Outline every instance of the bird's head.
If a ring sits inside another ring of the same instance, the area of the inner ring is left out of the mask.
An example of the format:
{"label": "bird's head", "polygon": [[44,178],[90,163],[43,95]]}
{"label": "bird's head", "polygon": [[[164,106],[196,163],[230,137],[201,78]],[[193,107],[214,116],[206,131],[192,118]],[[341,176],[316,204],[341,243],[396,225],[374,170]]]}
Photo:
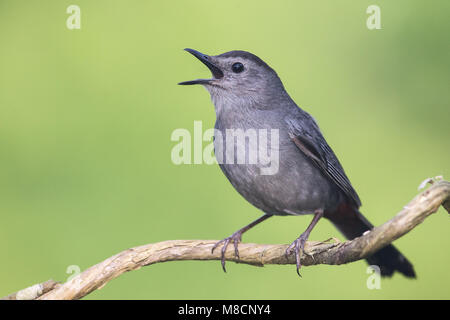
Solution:
{"label": "bird's head", "polygon": [[244,51],[230,51],[213,57],[192,49],[184,49],[193,55],[209,68],[212,74],[212,78],[206,79],[199,79],[178,83],[181,85],[187,85],[202,84],[211,94],[214,101],[219,97],[223,99],[246,99],[259,100],[274,96],[274,93],[284,93],[284,88],[281,81],[274,70],[258,57],[251,53]]}

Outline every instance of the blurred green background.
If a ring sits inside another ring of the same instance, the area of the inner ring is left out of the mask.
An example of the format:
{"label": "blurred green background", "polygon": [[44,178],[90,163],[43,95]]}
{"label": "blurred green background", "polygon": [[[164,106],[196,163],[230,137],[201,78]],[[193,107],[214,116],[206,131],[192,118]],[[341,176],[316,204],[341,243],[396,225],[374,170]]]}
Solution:
{"label": "blurred green background", "polygon": [[[339,157],[363,203],[361,210],[376,226],[389,219],[417,194],[417,186],[427,177],[442,175],[450,177],[449,120],[450,116],[449,1],[124,1],[34,1],[0,0],[0,297],[50,278],[64,282],[70,275],[65,272],[71,264],[85,269],[129,247],[171,239],[223,239],[261,214],[243,199],[230,185],[217,165],[174,165],[171,161],[171,132],[178,127],[192,130],[194,120],[202,120],[204,129],[214,127],[215,113],[208,93],[201,87],[179,87],[176,82],[210,76],[207,69],[182,49],[188,46],[213,55],[238,48],[256,53],[277,71],[293,99],[317,119],[326,138]],[[269,266],[262,268],[228,263],[228,274],[223,274],[219,261],[163,263],[127,273],[87,297],[91,299],[331,299],[450,298],[449,216],[442,208],[413,231],[394,243],[413,263],[419,279],[412,281],[397,275],[381,282],[381,290],[367,290],[366,263],[361,261],[347,265],[304,267],[301,279],[296,275],[294,266]],[[291,243],[308,225],[311,217],[277,217],[246,233],[244,242]],[[381,7],[381,30],[366,29],[366,8],[373,3]],[[310,240],[324,240],[333,236],[344,238],[325,219],[312,233]],[[67,7],[72,3],[81,7],[81,30],[66,29]]]}

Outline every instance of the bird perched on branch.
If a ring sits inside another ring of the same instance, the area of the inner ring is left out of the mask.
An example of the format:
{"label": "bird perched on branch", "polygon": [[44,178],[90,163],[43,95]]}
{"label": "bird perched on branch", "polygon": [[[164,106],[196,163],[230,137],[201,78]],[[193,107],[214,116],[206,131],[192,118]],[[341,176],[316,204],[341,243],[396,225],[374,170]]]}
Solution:
{"label": "bird perched on branch", "polygon": [[[220,167],[235,189],[246,199],[264,213],[261,217],[216,244],[213,251],[222,244],[222,266],[225,272],[225,252],[230,243],[234,243],[235,255],[239,257],[238,244],[241,240],[242,234],[259,223],[275,215],[303,215],[312,214],[313,218],[309,226],[286,250],[286,255],[295,254],[297,271],[300,276],[300,256],[303,251],[305,243],[314,227],[322,217],[329,219],[348,239],[353,239],[372,229],[373,225],[359,212],[360,200],[333,151],[327,143],[313,117],[297,106],[288,94],[276,72],[257,56],[246,51],[231,51],[215,56],[210,56],[192,49],[185,49],[208,67],[212,74],[212,78],[181,82],[180,85],[188,85],[201,84],[208,90],[215,106],[216,118],[214,143],[216,156],[221,152]],[[391,276],[396,270],[408,277],[415,277],[415,273],[410,262],[392,245],[388,245],[366,259],[370,264],[379,266],[382,276]],[[272,170],[266,171],[268,163],[260,160],[269,153],[276,154],[271,165]]]}

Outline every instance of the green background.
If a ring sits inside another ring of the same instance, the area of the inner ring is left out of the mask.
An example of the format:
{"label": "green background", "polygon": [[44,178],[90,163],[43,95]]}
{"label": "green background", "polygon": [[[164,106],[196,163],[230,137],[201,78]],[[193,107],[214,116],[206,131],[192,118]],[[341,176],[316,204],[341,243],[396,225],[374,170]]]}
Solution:
{"label": "green background", "polygon": [[[34,1],[0,0],[0,297],[50,278],[65,282],[69,265],[77,265],[83,270],[129,247],[171,239],[223,239],[261,214],[243,199],[231,186],[216,165],[174,165],[171,161],[171,134],[177,127],[192,130],[194,120],[202,120],[204,129],[214,127],[215,113],[208,93],[201,87],[180,87],[176,82],[209,76],[208,70],[182,48],[190,47],[212,55],[239,48],[257,54],[277,71],[293,99],[317,119],[327,140],[338,156],[363,202],[362,212],[377,226],[390,218],[417,194],[417,187],[425,178],[440,175],[450,178],[449,119],[449,1]],[[91,299],[229,299],[402,298],[450,298],[448,214],[442,208],[413,231],[394,243],[413,262],[419,279],[410,281],[399,275],[382,281],[380,290],[367,290],[366,263],[361,261],[347,265],[304,267],[302,279],[296,275],[294,266],[267,266],[263,268],[228,263],[228,274],[222,272],[219,261],[162,263],[125,274],[87,297]],[[243,241],[265,243],[290,243],[308,226],[311,217],[274,217],[246,234]],[[333,236],[344,238],[325,219],[311,234],[311,240],[324,240]],[[81,30],[66,29],[67,7],[72,3],[81,7]],[[372,4],[380,5],[382,30],[368,30],[366,8]]]}

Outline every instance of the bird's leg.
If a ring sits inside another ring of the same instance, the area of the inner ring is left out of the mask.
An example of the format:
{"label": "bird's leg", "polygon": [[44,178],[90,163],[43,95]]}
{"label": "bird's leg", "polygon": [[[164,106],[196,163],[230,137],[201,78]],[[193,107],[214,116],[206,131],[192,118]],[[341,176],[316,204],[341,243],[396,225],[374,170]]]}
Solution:
{"label": "bird's leg", "polygon": [[216,243],[213,247],[211,251],[212,254],[216,248],[221,244],[223,243],[223,246],[221,252],[221,261],[224,272],[226,272],[225,263],[225,253],[228,246],[230,242],[234,242],[235,256],[239,259],[238,244],[241,240],[242,234],[258,224],[272,216],[273,215],[265,214],[259,218],[246,226],[240,229],[234,233],[230,236]]}
{"label": "bird's leg", "polygon": [[287,258],[294,248],[296,260],[297,274],[300,276],[299,270],[301,266],[300,261],[300,252],[303,253],[305,244],[310,234],[310,233],[314,227],[323,215],[323,210],[317,210],[314,215],[314,217],[310,224],[304,232],[287,248],[285,253]]}

